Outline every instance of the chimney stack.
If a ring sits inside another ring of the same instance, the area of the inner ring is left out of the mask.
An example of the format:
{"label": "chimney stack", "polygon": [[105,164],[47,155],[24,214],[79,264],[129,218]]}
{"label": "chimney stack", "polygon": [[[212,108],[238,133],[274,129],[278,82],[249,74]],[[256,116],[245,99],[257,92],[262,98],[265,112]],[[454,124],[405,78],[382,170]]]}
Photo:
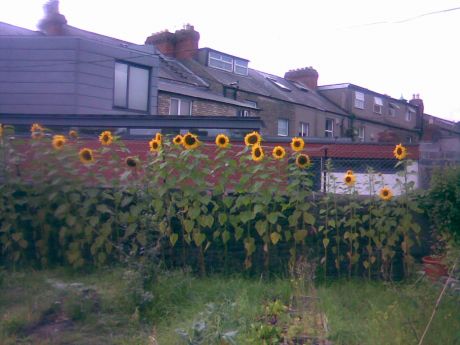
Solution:
{"label": "chimney stack", "polygon": [[415,106],[418,108],[418,112],[420,116],[423,115],[424,111],[424,104],[422,99],[421,99],[419,94],[413,94],[413,98],[409,101],[410,104]]}
{"label": "chimney stack", "polygon": [[316,90],[318,83],[318,73],[315,69],[311,67],[300,68],[302,69],[291,70],[285,73],[284,78],[290,81],[297,82],[307,87],[312,90]]}
{"label": "chimney stack", "polygon": [[193,25],[186,24],[183,29],[174,31],[176,33],[170,33],[169,31],[165,31],[153,34],[145,40],[145,44],[150,44],[155,45],[158,50],[165,55],[179,59],[191,59],[195,57],[198,50],[198,47],[200,36],[199,32],[195,31]]}
{"label": "chimney stack", "polygon": [[38,27],[41,31],[47,35],[64,35],[64,27],[67,23],[65,16],[59,13],[59,0],[50,0],[44,6],[45,17],[39,22]]}

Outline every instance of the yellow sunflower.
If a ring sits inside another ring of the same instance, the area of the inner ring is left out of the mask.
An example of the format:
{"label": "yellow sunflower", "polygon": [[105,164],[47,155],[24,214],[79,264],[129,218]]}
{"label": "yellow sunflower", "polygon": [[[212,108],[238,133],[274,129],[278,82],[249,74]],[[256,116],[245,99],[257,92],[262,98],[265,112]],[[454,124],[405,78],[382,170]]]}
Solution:
{"label": "yellow sunflower", "polygon": [[156,152],[160,151],[162,144],[161,146],[161,142],[155,139],[152,139],[149,143],[149,147],[151,152]]}
{"label": "yellow sunflower", "polygon": [[298,137],[293,137],[292,140],[290,145],[291,145],[292,150],[297,152],[302,150],[304,148],[305,144],[303,139]]}
{"label": "yellow sunflower", "polygon": [[173,139],[173,143],[176,145],[182,145],[183,137],[180,135],[176,135]]}
{"label": "yellow sunflower", "polygon": [[351,174],[346,174],[344,178],[344,183],[349,187],[353,186],[355,184],[356,180],[356,179],[355,175]]}
{"label": "yellow sunflower", "polygon": [[109,146],[113,141],[113,137],[111,132],[109,131],[104,131],[100,134],[99,139],[100,143],[105,146]]}
{"label": "yellow sunflower", "polygon": [[284,157],[286,153],[285,149],[281,146],[275,146],[272,152],[272,154],[273,158],[278,159],[278,160],[284,158]]}
{"label": "yellow sunflower", "polygon": [[262,147],[258,144],[257,145],[253,145],[252,148],[251,155],[253,160],[257,162],[262,160],[264,157],[264,152]]}
{"label": "yellow sunflower", "polygon": [[3,126],[0,122],[0,137],[4,136],[3,135]]}
{"label": "yellow sunflower", "polygon": [[74,130],[70,130],[69,133],[69,137],[73,139],[77,139],[78,137],[78,132]]}
{"label": "yellow sunflower", "polygon": [[54,135],[52,140],[52,144],[55,149],[59,150],[63,147],[67,140],[66,139],[63,135]]}
{"label": "yellow sunflower", "polygon": [[229,144],[230,141],[228,137],[224,134],[220,134],[216,136],[215,142],[218,147],[223,148],[227,148]]}
{"label": "yellow sunflower", "polygon": [[84,164],[88,164],[93,162],[94,160],[93,150],[92,150],[88,148],[84,148],[79,151],[79,155],[80,161]]}
{"label": "yellow sunflower", "polygon": [[34,123],[31,127],[30,132],[31,130],[31,135],[32,139],[39,139],[43,137],[44,135],[44,128],[40,125],[36,123]]}
{"label": "yellow sunflower", "polygon": [[309,167],[311,163],[310,158],[308,155],[304,154],[298,154],[296,158],[296,165],[300,168],[307,168]]}
{"label": "yellow sunflower", "polygon": [[198,147],[200,143],[197,136],[191,133],[188,133],[184,135],[182,141],[182,145],[187,149],[194,149]]}
{"label": "yellow sunflower", "polygon": [[134,157],[129,156],[129,157],[126,158],[125,162],[128,167],[135,168],[137,165],[137,159]]}
{"label": "yellow sunflower", "polygon": [[407,149],[408,148],[404,147],[401,143],[397,145],[396,146],[393,152],[396,159],[397,158],[398,160],[402,160],[406,158],[407,154]]}
{"label": "yellow sunflower", "polygon": [[258,132],[254,131],[250,133],[249,133],[245,136],[244,141],[246,146],[257,145],[259,145],[260,144],[262,139],[260,134]]}
{"label": "yellow sunflower", "polygon": [[347,170],[346,173],[346,175],[353,175],[353,171],[351,170]]}
{"label": "yellow sunflower", "polygon": [[380,190],[379,194],[380,198],[385,201],[387,201],[391,199],[393,195],[393,194],[390,188],[386,187],[384,187]]}
{"label": "yellow sunflower", "polygon": [[163,137],[161,133],[159,131],[157,134],[156,132],[155,139],[161,143],[163,139]]}

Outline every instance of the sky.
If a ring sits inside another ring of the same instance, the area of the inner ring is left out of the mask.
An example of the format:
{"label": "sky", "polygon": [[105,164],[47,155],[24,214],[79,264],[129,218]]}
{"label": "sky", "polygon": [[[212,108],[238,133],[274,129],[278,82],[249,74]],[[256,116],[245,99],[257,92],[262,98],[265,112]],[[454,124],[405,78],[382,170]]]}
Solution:
{"label": "sky", "polygon": [[[69,25],[132,42],[142,44],[150,34],[164,30],[175,31],[187,24],[193,25],[200,34],[200,47],[209,47],[236,56],[250,60],[249,67],[263,72],[281,76],[288,70],[312,66],[319,72],[319,85],[350,83],[396,98],[402,97],[409,101],[416,93],[423,99],[426,113],[450,120],[460,121],[460,1],[444,0],[285,0],[281,1],[259,0],[236,0],[220,2],[213,0],[168,0],[164,1],[148,0],[60,0],[60,11],[66,18]],[[47,0],[0,0],[0,21],[34,30],[44,13],[43,6]]]}

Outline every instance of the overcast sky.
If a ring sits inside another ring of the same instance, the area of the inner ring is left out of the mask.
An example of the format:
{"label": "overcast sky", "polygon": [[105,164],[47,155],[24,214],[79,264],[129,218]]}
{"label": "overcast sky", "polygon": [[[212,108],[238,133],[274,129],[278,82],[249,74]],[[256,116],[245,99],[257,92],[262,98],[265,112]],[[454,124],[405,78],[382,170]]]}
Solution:
{"label": "overcast sky", "polygon": [[[69,24],[83,29],[142,44],[151,33],[165,30],[174,31],[189,23],[201,34],[200,47],[208,47],[250,60],[250,67],[282,77],[287,70],[311,66],[319,72],[319,84],[352,83],[397,98],[411,99],[413,94],[419,94],[424,101],[426,113],[460,122],[460,1],[444,0],[285,0],[281,1],[259,0],[235,0],[229,1],[203,0],[188,1],[172,0],[161,1],[149,0],[60,0],[60,12],[65,15]],[[35,30],[38,22],[43,16],[43,5],[46,0],[0,0],[0,21]]]}

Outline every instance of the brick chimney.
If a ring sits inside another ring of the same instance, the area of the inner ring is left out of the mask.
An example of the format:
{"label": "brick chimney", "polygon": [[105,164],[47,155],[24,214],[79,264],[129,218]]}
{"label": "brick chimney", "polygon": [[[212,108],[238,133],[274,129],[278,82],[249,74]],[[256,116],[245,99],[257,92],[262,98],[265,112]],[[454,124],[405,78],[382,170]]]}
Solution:
{"label": "brick chimney", "polygon": [[64,27],[67,23],[65,16],[59,13],[59,0],[50,0],[44,6],[45,17],[39,22],[38,27],[41,31],[47,35],[64,35]]}
{"label": "brick chimney", "polygon": [[302,69],[291,70],[285,73],[284,78],[288,80],[300,83],[309,88],[313,90],[317,88],[318,80],[318,73],[315,69],[311,67],[300,68]]}
{"label": "brick chimney", "polygon": [[424,112],[424,104],[422,98],[421,100],[419,94],[413,94],[413,98],[409,101],[409,103],[417,107],[419,111],[419,115],[422,115]]}
{"label": "brick chimney", "polygon": [[145,40],[145,44],[150,44],[155,45],[158,50],[165,55],[179,59],[191,59],[195,57],[198,51],[198,47],[200,36],[199,32],[194,30],[194,26],[187,23],[182,30],[176,30],[174,34],[167,31],[165,31],[153,34]]}

